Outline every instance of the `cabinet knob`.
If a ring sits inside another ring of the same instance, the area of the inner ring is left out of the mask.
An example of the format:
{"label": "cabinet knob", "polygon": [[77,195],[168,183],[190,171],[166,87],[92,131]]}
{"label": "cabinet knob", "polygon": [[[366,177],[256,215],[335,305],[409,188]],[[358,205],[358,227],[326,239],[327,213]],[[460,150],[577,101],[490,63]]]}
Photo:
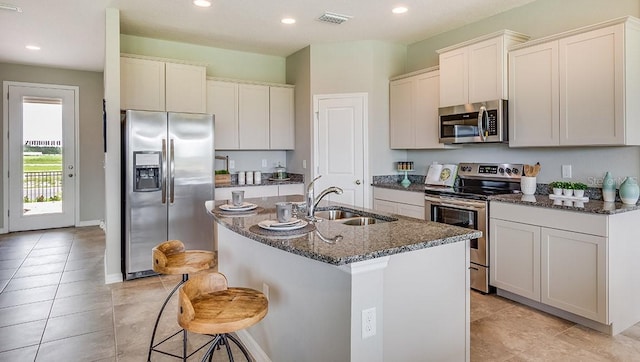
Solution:
{"label": "cabinet knob", "polygon": [[361,183],[361,181],[359,180],[357,180],[355,181],[356,185],[360,185]]}

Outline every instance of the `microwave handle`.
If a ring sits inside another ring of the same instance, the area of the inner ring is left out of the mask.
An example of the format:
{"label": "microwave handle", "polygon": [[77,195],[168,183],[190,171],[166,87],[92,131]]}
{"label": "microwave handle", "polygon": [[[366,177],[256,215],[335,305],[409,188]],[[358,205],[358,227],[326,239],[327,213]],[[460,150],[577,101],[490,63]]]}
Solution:
{"label": "microwave handle", "polygon": [[478,115],[478,132],[483,142],[485,142],[488,135],[488,131],[486,129],[486,123],[485,121],[487,117],[487,113],[486,108],[485,106],[481,106]]}

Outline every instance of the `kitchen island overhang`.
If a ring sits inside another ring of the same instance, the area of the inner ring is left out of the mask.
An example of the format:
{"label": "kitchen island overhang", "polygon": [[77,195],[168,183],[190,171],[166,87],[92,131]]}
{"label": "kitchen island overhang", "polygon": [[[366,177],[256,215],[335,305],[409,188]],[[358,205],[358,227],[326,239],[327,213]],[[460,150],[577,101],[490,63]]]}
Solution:
{"label": "kitchen island overhang", "polygon": [[[258,206],[254,213],[232,214],[220,212],[218,206],[227,201],[207,202],[207,210],[216,221],[219,271],[227,276],[231,285],[244,286],[264,291],[270,301],[270,312],[261,323],[239,334],[257,360],[294,361],[338,360],[343,361],[384,361],[410,359],[469,360],[469,240],[480,236],[479,231],[350,207],[361,214],[377,216],[396,220],[361,226],[346,225],[338,220],[318,222],[300,234],[284,233],[280,236],[269,236],[259,232],[255,227],[260,221],[275,219],[275,203],[283,201],[300,202],[304,198],[298,195],[245,200]],[[329,208],[345,208],[344,204],[325,204]]]}

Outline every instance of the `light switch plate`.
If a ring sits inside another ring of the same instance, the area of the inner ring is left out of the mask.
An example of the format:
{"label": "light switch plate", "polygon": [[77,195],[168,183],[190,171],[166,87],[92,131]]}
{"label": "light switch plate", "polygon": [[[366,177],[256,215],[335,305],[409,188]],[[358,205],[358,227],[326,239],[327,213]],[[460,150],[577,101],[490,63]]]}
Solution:
{"label": "light switch plate", "polygon": [[570,165],[562,165],[562,178],[571,178],[572,176],[572,166]]}

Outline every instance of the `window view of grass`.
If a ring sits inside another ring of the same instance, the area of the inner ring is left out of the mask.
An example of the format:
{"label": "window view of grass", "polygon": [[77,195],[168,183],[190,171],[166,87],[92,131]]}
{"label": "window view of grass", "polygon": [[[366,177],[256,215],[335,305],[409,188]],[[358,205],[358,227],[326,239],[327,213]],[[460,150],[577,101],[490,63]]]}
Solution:
{"label": "window view of grass", "polygon": [[53,147],[41,148],[36,151],[37,147],[25,147],[23,158],[24,186],[24,203],[52,201],[61,201],[62,195],[61,187],[62,185],[62,156],[60,147]]}

